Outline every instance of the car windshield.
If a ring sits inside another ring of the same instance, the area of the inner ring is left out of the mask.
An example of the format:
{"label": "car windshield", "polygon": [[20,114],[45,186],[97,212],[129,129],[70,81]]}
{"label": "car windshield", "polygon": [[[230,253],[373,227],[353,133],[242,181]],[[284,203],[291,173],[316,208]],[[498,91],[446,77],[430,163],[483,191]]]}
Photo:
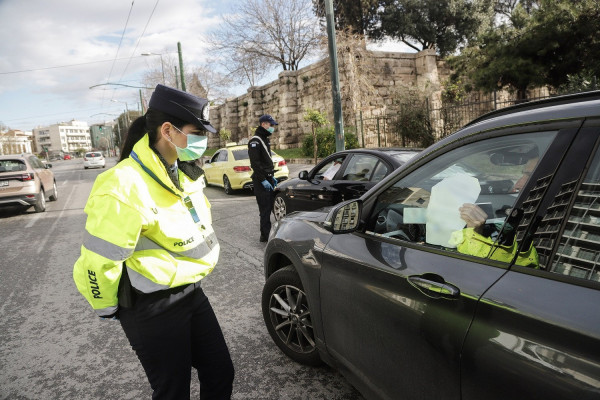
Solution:
{"label": "car windshield", "polygon": [[87,157],[93,158],[94,157],[100,157],[102,156],[101,153],[87,153],[86,156]]}
{"label": "car windshield", "polygon": [[8,172],[21,171],[25,171],[27,168],[24,162],[19,160],[0,160],[0,172]]}
{"label": "car windshield", "polygon": [[248,150],[247,148],[243,148],[243,149],[236,150],[232,150],[232,152],[233,156],[236,161],[241,160],[249,159]]}

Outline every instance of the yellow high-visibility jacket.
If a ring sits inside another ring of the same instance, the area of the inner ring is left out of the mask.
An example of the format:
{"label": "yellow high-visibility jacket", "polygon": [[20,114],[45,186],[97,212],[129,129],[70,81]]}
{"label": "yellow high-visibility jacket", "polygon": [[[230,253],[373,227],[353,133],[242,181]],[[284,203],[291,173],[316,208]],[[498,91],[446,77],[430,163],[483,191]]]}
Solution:
{"label": "yellow high-visibility jacket", "polygon": [[88,214],[81,255],[74,266],[73,276],[78,289],[99,316],[109,316],[118,310],[118,287],[124,264],[132,286],[141,292],[148,293],[197,282],[212,271],[218,260],[220,248],[213,229],[209,203],[203,192],[204,183],[201,178],[194,182],[179,170],[179,177],[183,193],[173,185],[162,162],[149,146],[148,134],[134,146],[131,156],[97,177],[84,211]]}

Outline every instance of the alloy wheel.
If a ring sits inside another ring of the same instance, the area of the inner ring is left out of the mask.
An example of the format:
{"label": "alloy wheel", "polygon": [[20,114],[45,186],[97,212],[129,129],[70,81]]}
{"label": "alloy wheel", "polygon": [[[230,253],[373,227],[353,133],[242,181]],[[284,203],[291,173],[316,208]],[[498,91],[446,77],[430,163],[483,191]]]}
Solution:
{"label": "alloy wheel", "polygon": [[297,353],[312,353],[316,348],[310,312],[305,293],[297,287],[290,285],[282,285],[275,290],[271,295],[269,303],[270,317],[271,322],[276,334],[279,338],[288,348]]}
{"label": "alloy wheel", "polygon": [[287,214],[286,205],[284,198],[280,195],[277,195],[274,201],[273,210],[275,220],[279,221],[282,218]]}

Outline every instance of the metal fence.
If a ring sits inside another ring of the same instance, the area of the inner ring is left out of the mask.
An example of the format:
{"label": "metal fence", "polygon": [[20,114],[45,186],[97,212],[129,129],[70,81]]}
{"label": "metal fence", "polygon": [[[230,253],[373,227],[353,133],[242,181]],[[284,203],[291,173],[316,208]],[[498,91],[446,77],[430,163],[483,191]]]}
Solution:
{"label": "metal fence", "polygon": [[[517,99],[515,95],[505,92],[495,92],[488,94],[476,93],[466,100],[459,103],[446,104],[438,108],[431,107],[429,101],[425,100],[420,106],[424,109],[427,117],[426,128],[433,137],[435,142],[453,133],[465,125],[470,121],[488,112],[517,104],[523,102],[546,98],[552,96],[547,88],[541,88],[527,93],[527,100]],[[359,143],[363,147],[424,147],[423,141],[403,135],[399,132],[398,126],[403,123],[401,114],[383,114],[377,115],[360,113],[356,117],[354,124],[347,124],[349,131],[356,133]]]}

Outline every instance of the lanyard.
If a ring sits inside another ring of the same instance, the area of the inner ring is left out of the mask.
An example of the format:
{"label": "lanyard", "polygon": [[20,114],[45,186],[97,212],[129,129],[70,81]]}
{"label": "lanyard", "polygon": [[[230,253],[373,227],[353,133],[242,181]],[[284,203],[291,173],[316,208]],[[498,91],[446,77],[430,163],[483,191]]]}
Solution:
{"label": "lanyard", "polygon": [[193,204],[189,196],[187,196],[184,198],[162,182],[153,172],[140,161],[136,153],[133,150],[130,154],[133,159],[139,164],[146,173],[164,188],[179,198],[183,199],[185,205],[193,219],[195,223],[198,223],[200,220],[195,209]]}

